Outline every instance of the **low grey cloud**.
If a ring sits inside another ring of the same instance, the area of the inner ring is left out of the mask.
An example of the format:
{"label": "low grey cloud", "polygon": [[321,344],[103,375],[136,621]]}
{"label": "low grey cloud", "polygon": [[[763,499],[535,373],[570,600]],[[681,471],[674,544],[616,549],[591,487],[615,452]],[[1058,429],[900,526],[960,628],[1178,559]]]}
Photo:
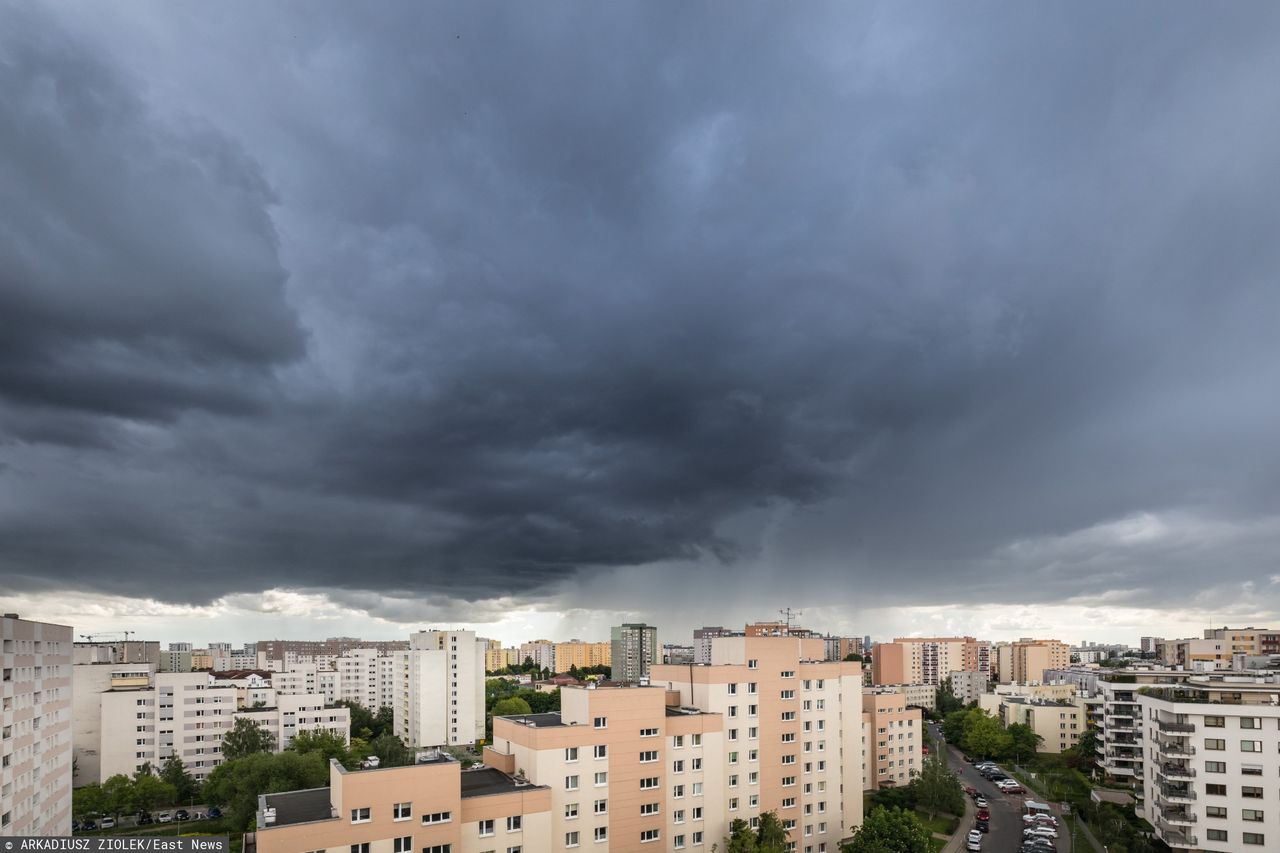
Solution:
{"label": "low grey cloud", "polygon": [[[700,597],[750,576],[754,592],[863,606],[1073,599],[1082,589],[1163,607],[1177,591],[1273,575],[1280,475],[1271,446],[1280,420],[1275,343],[1280,111],[1275,10],[1266,5],[970,10],[812,5],[796,11],[747,4],[735,16],[632,4],[587,10],[315,5],[217,11],[140,6],[116,21],[70,11],[8,12],[0,82],[0,404],[0,571],[10,589],[91,588],[195,603],[270,588],[327,589],[346,606],[403,619],[412,600],[453,602],[560,601],[693,612]],[[1144,517],[1167,526],[1158,542],[1111,536]],[[663,592],[636,590],[623,577],[637,568],[664,579]],[[667,580],[687,591],[687,602],[666,603]]]}

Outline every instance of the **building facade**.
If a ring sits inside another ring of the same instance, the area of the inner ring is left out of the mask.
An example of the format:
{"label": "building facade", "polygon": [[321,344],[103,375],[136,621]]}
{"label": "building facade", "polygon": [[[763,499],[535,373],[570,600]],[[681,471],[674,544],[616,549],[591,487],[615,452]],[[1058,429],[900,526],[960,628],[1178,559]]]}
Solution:
{"label": "building facade", "polygon": [[629,623],[619,626],[613,627],[611,631],[611,678],[616,681],[631,682],[639,682],[648,677],[652,665],[656,662],[661,663],[661,653],[658,643],[656,627],[640,623]]}
{"label": "building facade", "polygon": [[875,685],[912,684],[926,684],[937,686],[954,672],[967,671],[991,672],[991,646],[989,642],[976,640],[972,637],[948,637],[916,638],[896,638],[892,643],[878,643],[872,656],[872,678]]}
{"label": "building facade", "polygon": [[411,746],[471,745],[484,738],[486,722],[484,696],[485,681],[484,660],[486,641],[470,631],[432,631],[419,631],[410,637],[408,650],[396,653],[394,716],[395,733]]}
{"label": "building facade", "polygon": [[611,665],[612,644],[608,642],[584,642],[577,639],[566,642],[554,644],[554,665],[552,669],[557,673],[565,673],[574,667],[580,668]]}
{"label": "building facade", "polygon": [[967,705],[978,700],[987,690],[991,679],[987,673],[976,671],[956,671],[949,676],[952,693],[963,703]]}
{"label": "building facade", "polygon": [[72,726],[72,683],[73,631],[72,627],[21,619],[17,614],[0,616],[1,667],[3,679],[0,683],[0,758],[0,835],[66,835],[70,828],[73,761]]}

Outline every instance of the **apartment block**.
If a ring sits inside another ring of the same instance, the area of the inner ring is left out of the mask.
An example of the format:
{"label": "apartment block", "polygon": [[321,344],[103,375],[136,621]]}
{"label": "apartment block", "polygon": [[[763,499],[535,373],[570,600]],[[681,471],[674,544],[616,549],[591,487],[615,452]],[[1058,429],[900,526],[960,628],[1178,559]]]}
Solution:
{"label": "apartment block", "polygon": [[727,827],[725,792],[731,790],[726,780],[729,772],[740,773],[735,785],[742,804],[738,814],[745,816],[747,798],[757,789],[747,784],[744,755],[734,754],[732,766],[727,759],[723,717],[680,708],[675,695],[660,687],[616,685],[600,687],[566,687],[561,690],[561,712],[494,719],[494,744],[485,750],[485,763],[550,789],[550,849],[561,850],[597,842],[611,849],[633,850],[650,841],[659,849],[704,848],[722,839]]}
{"label": "apartment block", "polygon": [[1140,778],[1143,793],[1137,810],[1155,827],[1156,835],[1174,849],[1212,850],[1221,853],[1249,853],[1280,848],[1280,703],[1280,674],[1272,673],[1262,676],[1227,674],[1195,674],[1179,685],[1144,690],[1136,696],[1145,759]]}
{"label": "apartment block", "polygon": [[883,688],[873,688],[864,691],[861,698],[868,750],[864,766],[863,787],[869,790],[906,785],[922,766],[923,716],[919,709],[907,707],[904,694]]}
{"label": "apartment block", "polygon": [[1044,670],[1065,668],[1071,665],[1071,652],[1069,644],[1056,640],[1024,638],[1014,642],[996,646],[998,682],[1003,683],[1028,683],[1044,681]]}
{"label": "apartment block", "polygon": [[987,673],[976,671],[953,671],[949,677],[952,693],[964,704],[975,702],[986,692],[991,680]]}
{"label": "apartment block", "polygon": [[990,672],[991,644],[971,637],[938,637],[930,638],[900,637],[889,643],[877,644],[873,658],[872,678],[876,685],[906,684],[929,684],[935,686],[954,672],[967,671]]}
{"label": "apartment block", "polygon": [[160,643],[156,641],[125,640],[121,641],[96,642],[90,641],[73,643],[73,664],[86,663],[149,663],[158,666],[160,659]]}
{"label": "apartment block", "polygon": [[72,665],[72,732],[73,754],[76,768],[73,783],[76,787],[100,783],[105,778],[101,771],[102,723],[103,696],[110,691],[145,689],[151,685],[155,670],[154,664],[119,664],[105,662]]}
{"label": "apartment block", "polygon": [[1028,725],[1042,740],[1038,752],[1055,754],[1076,746],[1088,727],[1088,714],[1085,701],[1076,697],[1071,693],[1068,698],[1036,698],[1024,695],[988,694],[998,700],[992,703],[985,695],[980,705],[1007,726],[1014,724]]}
{"label": "apartment block", "polygon": [[694,647],[676,644],[663,644],[661,654],[661,662],[665,664],[682,665],[689,665],[694,663],[695,656]]}
{"label": "apartment block", "polygon": [[824,659],[835,661],[842,661],[852,654],[862,655],[864,651],[863,637],[824,637],[825,649]]}
{"label": "apartment block", "polygon": [[758,622],[746,624],[744,634],[749,637],[772,636],[812,637],[817,635],[811,630],[785,622]]}
{"label": "apartment block", "polygon": [[608,642],[583,642],[579,640],[573,640],[554,644],[554,657],[555,663],[552,669],[557,673],[564,673],[574,666],[580,668],[611,665],[612,644]]}
{"label": "apartment block", "polygon": [[419,631],[409,637],[409,650],[395,653],[395,690],[393,707],[396,734],[409,744],[415,746],[470,745],[485,737],[485,721],[484,689],[485,683],[484,658],[487,642],[470,631],[432,631]]}
{"label": "apartment block", "polygon": [[924,684],[915,684],[911,685],[895,685],[883,687],[885,693],[898,693],[903,695],[906,706],[929,710],[933,710],[937,704],[937,686]]}
{"label": "apartment block", "polygon": [[0,835],[66,835],[71,818],[72,760],[72,685],[73,631],[72,627],[21,619],[13,613],[0,617],[0,668],[2,675],[0,689]]}
{"label": "apartment block", "polygon": [[301,662],[314,662],[317,657],[337,657],[352,649],[373,648],[383,655],[410,649],[408,640],[374,641],[348,637],[337,637],[323,640],[260,640],[252,645],[263,662],[279,660],[287,664],[292,661]]}
{"label": "apartment block", "polygon": [[176,650],[161,651],[159,655],[158,671],[165,672],[192,672],[192,654],[190,650]]}
{"label": "apartment block", "polygon": [[551,844],[551,790],[490,767],[467,770],[444,754],[434,753],[413,765],[402,767],[348,770],[335,760],[330,763],[330,787],[262,795],[259,800],[256,840],[258,853],[459,853],[479,853],[504,850],[510,853],[550,853],[563,847]]}
{"label": "apartment block", "polygon": [[537,640],[523,643],[519,648],[520,665],[527,660],[531,660],[539,669],[556,670],[555,643],[548,640]]}
{"label": "apartment block", "polygon": [[732,636],[742,636],[744,632],[727,629],[721,626],[706,626],[693,630],[694,664],[709,664],[711,659],[711,646],[713,638]]}
{"label": "apartment block", "polygon": [[1280,655],[1280,631],[1272,629],[1244,628],[1232,628],[1225,627],[1214,629],[1205,629],[1204,638],[1226,641],[1229,654],[1243,654],[1253,656]]}
{"label": "apartment block", "polygon": [[261,726],[271,733],[277,752],[287,749],[298,734],[305,731],[326,731],[339,736],[349,745],[350,717],[350,708],[327,704],[324,697],[320,695],[295,694],[278,696],[274,705],[259,708],[245,707],[233,714],[233,726],[236,719],[246,718]]}
{"label": "apartment block", "polygon": [[[725,813],[728,820],[738,817],[754,823],[764,811],[776,810],[798,849],[832,851],[862,820],[862,790],[866,779],[863,733],[869,722],[864,709],[861,665],[825,660],[822,638],[747,636],[713,639],[711,664],[704,666],[653,666],[649,683],[677,693],[680,706],[722,716],[724,723],[726,791]],[[904,774],[919,764],[904,753]],[[919,722],[914,723],[911,743],[919,743]],[[918,722],[919,710],[908,712]],[[893,703],[905,706],[900,694]]]}
{"label": "apartment block", "polygon": [[662,661],[656,627],[640,623],[628,623],[611,628],[611,676],[614,681],[639,682],[648,677],[651,666]]}
{"label": "apartment block", "polygon": [[485,666],[486,672],[495,672],[503,670],[510,666],[518,666],[521,662],[518,648],[503,648],[500,641],[490,640],[485,653]]}

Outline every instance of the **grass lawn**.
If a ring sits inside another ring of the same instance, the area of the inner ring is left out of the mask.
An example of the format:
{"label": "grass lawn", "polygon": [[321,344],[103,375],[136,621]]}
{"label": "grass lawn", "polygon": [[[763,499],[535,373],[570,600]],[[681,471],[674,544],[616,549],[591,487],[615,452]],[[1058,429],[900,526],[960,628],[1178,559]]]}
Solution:
{"label": "grass lawn", "polygon": [[932,832],[948,835],[953,834],[959,824],[959,818],[944,815],[940,815],[930,819],[924,811],[917,810],[917,816],[924,825]]}
{"label": "grass lawn", "polygon": [[933,850],[937,853],[943,849],[947,845],[948,841],[944,839],[930,838],[930,843]]}

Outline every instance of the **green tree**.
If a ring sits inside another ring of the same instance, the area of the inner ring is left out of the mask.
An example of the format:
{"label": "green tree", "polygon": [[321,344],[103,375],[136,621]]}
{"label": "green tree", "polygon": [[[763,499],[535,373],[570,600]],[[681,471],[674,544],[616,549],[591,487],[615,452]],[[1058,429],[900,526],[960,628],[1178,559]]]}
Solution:
{"label": "green tree", "polygon": [[774,810],[761,814],[756,836],[756,850],[760,853],[786,853],[788,840],[787,832]]}
{"label": "green tree", "polygon": [[758,853],[758,839],[756,834],[745,820],[736,817],[729,826],[730,834],[724,841],[724,847],[727,853]]}
{"label": "green tree", "polygon": [[1006,730],[1011,739],[1011,752],[1019,761],[1033,758],[1043,742],[1043,738],[1037,734],[1030,725],[1019,723],[1009,724]]}
{"label": "green tree", "polygon": [[862,826],[856,831],[851,841],[841,846],[842,853],[929,853],[933,850],[930,832],[915,814],[898,808],[888,809],[877,807],[865,816]]}
{"label": "green tree", "polygon": [[938,688],[936,700],[936,713],[939,718],[944,718],[951,713],[964,709],[964,704],[953,692],[952,680],[948,676]]}
{"label": "green tree", "polygon": [[850,662],[863,662],[864,659],[862,655],[857,653],[848,653],[844,659],[845,661]]}
{"label": "green tree", "polygon": [[942,724],[943,733],[948,742],[958,745],[962,744],[969,712],[965,710],[956,710],[945,715]]}
{"label": "green tree", "polygon": [[980,709],[974,709],[967,712],[968,716],[966,720],[962,746],[966,751],[979,756],[1000,759],[1009,755],[1013,740],[999,721]]}
{"label": "green tree", "polygon": [[317,729],[299,732],[292,740],[288,748],[293,751],[301,754],[318,753],[327,765],[330,759],[336,758],[348,767],[349,753],[349,742],[339,734],[327,729]]}
{"label": "green tree", "polygon": [[101,785],[94,783],[77,788],[72,790],[72,807],[73,815],[80,817],[92,817],[107,812],[107,801]]}
{"label": "green tree", "polygon": [[519,696],[529,704],[533,713],[546,713],[560,710],[560,689],[549,691],[541,691],[529,690],[521,691]]}
{"label": "green tree", "polygon": [[161,805],[173,804],[176,799],[176,790],[174,786],[163,781],[155,775],[148,774],[139,777],[132,782],[130,794],[130,812],[149,811]]}
{"label": "green tree", "polygon": [[414,751],[406,747],[399,737],[387,732],[372,739],[369,743],[370,753],[378,758],[381,766],[385,767],[406,766],[414,763]]}
{"label": "green tree", "polygon": [[916,789],[919,806],[929,813],[931,818],[937,814],[943,812],[958,816],[963,815],[965,805],[963,789],[958,778],[950,769],[942,755],[935,753],[924,760],[921,772],[910,784]]}
{"label": "green tree", "polygon": [[133,781],[127,776],[123,774],[116,774],[104,781],[101,786],[102,800],[102,813],[118,817],[133,810]]}
{"label": "green tree", "polygon": [[529,703],[524,699],[516,696],[503,699],[497,702],[493,707],[493,716],[497,717],[502,716],[517,716],[530,714],[532,711]]}
{"label": "green tree", "polygon": [[258,752],[270,752],[274,747],[274,738],[268,730],[256,722],[244,717],[235,719],[234,726],[223,735],[223,760],[230,761]]}
{"label": "green tree", "polygon": [[220,806],[226,814],[226,827],[236,832],[252,830],[260,794],[322,787],[327,785],[329,777],[328,767],[318,752],[302,754],[287,750],[278,754],[255,752],[240,758],[224,762],[211,772],[205,784],[204,793],[207,804]]}
{"label": "green tree", "polygon": [[186,769],[181,759],[176,755],[171,755],[163,764],[160,773],[161,780],[173,787],[175,792],[175,803],[190,803],[195,800],[199,792],[199,784],[192,774]]}

